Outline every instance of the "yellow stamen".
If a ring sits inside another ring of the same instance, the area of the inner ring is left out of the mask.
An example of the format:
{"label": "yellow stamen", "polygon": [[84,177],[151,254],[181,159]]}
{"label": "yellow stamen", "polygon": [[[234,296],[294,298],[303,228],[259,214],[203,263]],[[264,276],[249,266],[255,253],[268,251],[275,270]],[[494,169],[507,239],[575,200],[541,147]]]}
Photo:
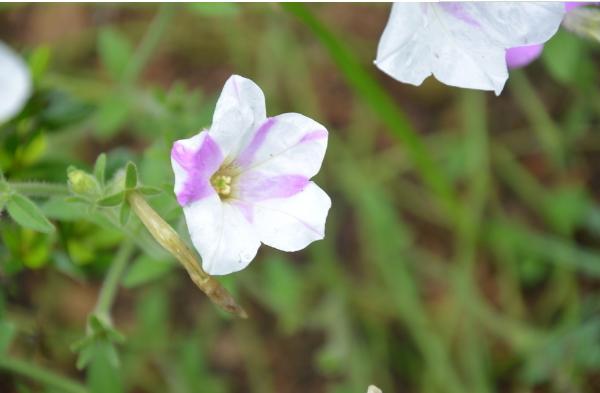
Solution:
{"label": "yellow stamen", "polygon": [[231,193],[231,187],[232,177],[225,175],[217,175],[212,178],[211,183],[216,192],[221,196],[229,196]]}

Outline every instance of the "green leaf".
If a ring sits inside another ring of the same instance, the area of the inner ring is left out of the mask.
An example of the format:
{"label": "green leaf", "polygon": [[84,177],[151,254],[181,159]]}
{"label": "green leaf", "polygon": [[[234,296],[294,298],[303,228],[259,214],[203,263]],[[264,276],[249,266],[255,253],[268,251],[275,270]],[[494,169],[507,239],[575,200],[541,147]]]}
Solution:
{"label": "green leaf", "polygon": [[[585,41],[571,33],[566,31],[559,31],[544,47],[542,58],[544,64],[552,76],[557,80],[565,84],[576,84],[583,73],[589,75],[589,60],[587,57]],[[586,77],[582,80],[589,82],[590,79]],[[592,64],[592,73],[594,72],[594,68]]]}
{"label": "green leaf", "polygon": [[94,170],[94,174],[98,182],[101,186],[104,186],[105,181],[106,161],[106,155],[105,153],[101,153],[97,158],[95,163]]}
{"label": "green leaf", "polygon": [[120,366],[117,351],[112,343],[105,341],[98,341],[93,347],[92,353],[88,355],[91,359],[87,379],[88,385],[91,393],[107,393],[105,392],[118,393],[123,392],[122,379],[120,372]]}
{"label": "green leaf", "polygon": [[105,207],[113,207],[121,205],[123,202],[125,197],[125,193],[126,192],[123,191],[104,197],[100,199],[96,202],[98,206]]}
{"label": "green leaf", "polygon": [[98,40],[98,49],[100,57],[104,66],[107,70],[113,80],[117,81],[121,79],[130,60],[133,52],[132,46],[127,39],[115,30],[107,28],[100,32]]}
{"label": "green leaf", "polygon": [[163,191],[162,189],[155,187],[146,186],[142,186],[137,188],[138,191],[147,196],[153,196],[161,194]]}
{"label": "green leaf", "polygon": [[125,185],[126,189],[132,189],[136,187],[138,182],[138,174],[136,165],[132,162],[128,162],[126,168],[126,172]]}
{"label": "green leaf", "polygon": [[131,106],[130,102],[125,94],[121,93],[107,96],[100,105],[96,113],[96,120],[97,134],[102,137],[107,138],[112,136],[126,123]]}
{"label": "green leaf", "polygon": [[136,287],[142,285],[159,278],[171,271],[174,266],[174,264],[163,261],[153,259],[145,255],[142,255],[133,262],[122,281],[123,286],[130,288]]}
{"label": "green leaf", "polygon": [[51,224],[37,205],[25,196],[18,194],[13,194],[7,203],[6,207],[9,214],[15,222],[24,227],[38,231],[48,233],[54,231],[54,226]]}
{"label": "green leaf", "polygon": [[51,49],[47,46],[41,46],[36,48],[30,56],[28,60],[29,66],[33,80],[37,83],[41,81],[47,69],[50,62],[51,54]]}
{"label": "green leaf", "polygon": [[15,324],[9,321],[4,320],[0,320],[0,354],[6,351],[11,343],[16,334],[17,330]]}
{"label": "green leaf", "polygon": [[212,17],[219,16],[234,16],[239,14],[239,5],[234,3],[188,3],[187,8],[191,11],[199,15]]}
{"label": "green leaf", "polygon": [[69,196],[64,199],[65,202],[72,203],[89,203],[89,200],[83,197],[79,196]]}
{"label": "green leaf", "polygon": [[55,197],[49,199],[40,206],[46,217],[56,220],[65,221],[75,221],[88,219],[89,217],[88,206],[80,206],[81,198],[77,197],[68,197],[72,199],[78,198],[77,199],[76,203],[80,204],[75,207],[72,201],[68,201],[62,197]]}
{"label": "green leaf", "polygon": [[120,215],[119,217],[121,226],[125,226],[127,224],[130,214],[130,207],[128,203],[123,203],[121,206]]}
{"label": "green leaf", "polygon": [[92,337],[86,337],[87,341],[85,344],[81,344],[81,348],[77,349],[79,353],[76,363],[76,367],[78,370],[82,370],[86,368],[91,361],[94,355],[94,349],[93,345],[89,345],[94,342]]}

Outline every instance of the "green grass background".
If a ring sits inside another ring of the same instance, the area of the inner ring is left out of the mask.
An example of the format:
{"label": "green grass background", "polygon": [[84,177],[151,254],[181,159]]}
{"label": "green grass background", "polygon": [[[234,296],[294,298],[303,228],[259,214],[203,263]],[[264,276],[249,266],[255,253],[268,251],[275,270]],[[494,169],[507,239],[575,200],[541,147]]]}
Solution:
{"label": "green grass background", "polygon": [[[55,227],[47,234],[19,226],[3,211],[0,222],[0,392],[215,392],[364,392],[371,383],[388,392],[462,393],[467,392],[600,392],[600,215],[600,98],[598,45],[562,30],[547,44],[542,58],[523,70],[512,71],[502,96],[447,87],[429,79],[420,88],[401,84],[379,72],[372,63],[390,5],[364,4],[78,5],[3,5],[0,9],[0,38],[25,54],[34,78],[35,92],[22,114],[0,128],[0,168],[13,189],[31,198]],[[222,84],[233,72],[253,79],[266,93],[268,114],[296,111],[322,122],[330,131],[329,148],[317,181],[333,200],[324,239],[293,255],[264,247],[248,269],[220,279],[251,315],[249,320],[237,320],[216,309],[169,256],[158,248],[132,216],[125,225],[107,219],[110,208],[94,212],[81,203],[65,201],[64,190],[69,165],[91,171],[98,154],[107,153],[107,175],[111,176],[131,160],[137,164],[143,184],[166,190],[148,201],[185,237],[185,223],[173,195],[169,153],[172,143],[208,126]],[[112,308],[109,328],[92,337],[94,309],[110,266],[120,261],[126,264]]]}

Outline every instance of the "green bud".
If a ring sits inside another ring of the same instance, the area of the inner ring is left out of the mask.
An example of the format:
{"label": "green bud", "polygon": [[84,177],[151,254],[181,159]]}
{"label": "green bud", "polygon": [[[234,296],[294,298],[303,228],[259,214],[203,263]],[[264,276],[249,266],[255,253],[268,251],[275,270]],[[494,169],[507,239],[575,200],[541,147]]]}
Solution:
{"label": "green bud", "polygon": [[68,180],[69,186],[72,192],[76,194],[93,195],[99,193],[99,187],[97,182],[95,178],[89,174],[82,170],[77,169],[73,168],[68,168]]}

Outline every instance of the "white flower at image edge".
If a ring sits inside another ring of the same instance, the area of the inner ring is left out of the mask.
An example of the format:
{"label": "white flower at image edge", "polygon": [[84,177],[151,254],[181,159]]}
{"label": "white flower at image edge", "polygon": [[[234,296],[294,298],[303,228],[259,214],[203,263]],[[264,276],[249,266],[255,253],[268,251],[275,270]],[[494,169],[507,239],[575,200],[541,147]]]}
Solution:
{"label": "white flower at image edge", "polygon": [[266,117],[265,100],[262,90],[251,80],[235,75],[227,80],[216,106],[211,127],[191,138],[177,141],[172,148],[171,159],[175,177],[175,193],[184,213],[193,244],[202,257],[204,271],[214,275],[226,274],[244,269],[254,258],[261,243],[285,251],[298,251],[312,242],[323,238],[325,222],[331,201],[327,194],[310,180],[320,169],[327,146],[328,131],[320,124],[301,114],[287,113],[272,117]]}
{"label": "white flower at image edge", "polygon": [[401,82],[419,85],[432,74],[441,82],[452,86],[493,91],[499,95],[509,75],[504,53],[510,48],[544,43],[557,32],[565,12],[563,2],[449,2],[445,3],[394,3],[388,22],[379,43],[375,63],[378,68]]}
{"label": "white flower at image edge", "polygon": [[31,80],[28,68],[22,59],[11,49],[0,41],[0,124],[8,120],[20,112],[30,95],[31,91]]}

